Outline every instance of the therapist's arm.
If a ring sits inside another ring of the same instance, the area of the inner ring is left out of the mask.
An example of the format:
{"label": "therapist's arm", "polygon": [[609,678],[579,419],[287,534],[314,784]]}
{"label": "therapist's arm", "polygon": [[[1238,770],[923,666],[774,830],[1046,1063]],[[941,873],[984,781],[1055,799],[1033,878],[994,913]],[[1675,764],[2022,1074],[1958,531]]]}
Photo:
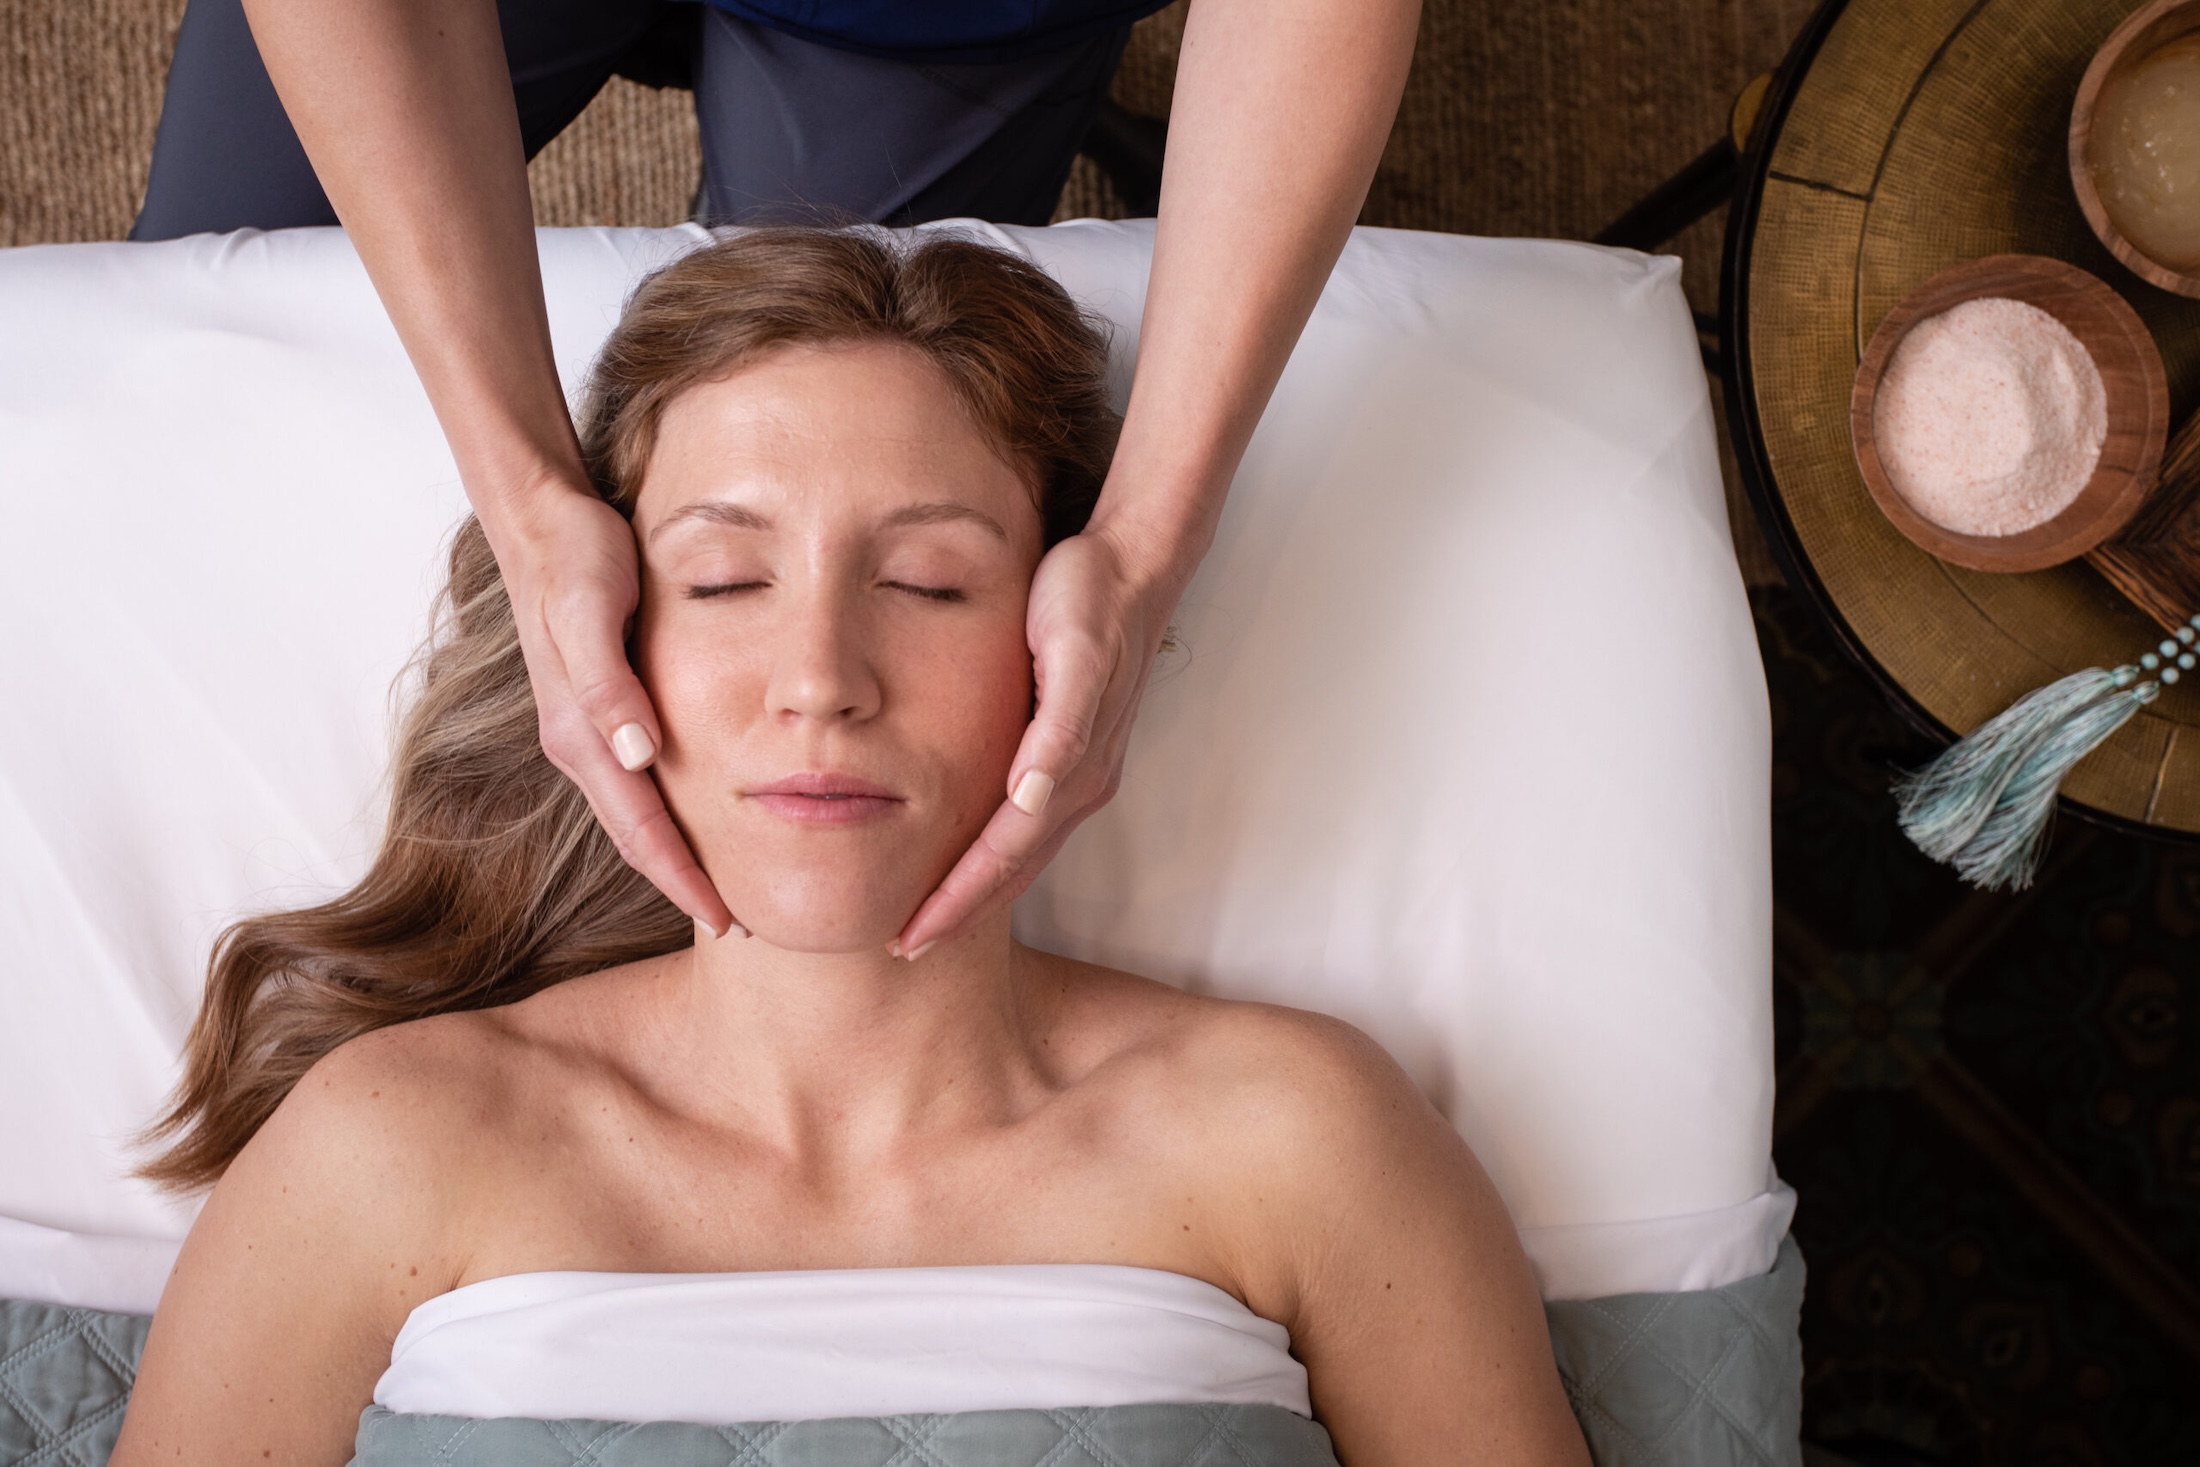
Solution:
{"label": "therapist's arm", "polygon": [[1154,257],[1134,382],[1116,459],[1089,529],[1052,549],[1034,580],[1028,624],[1039,684],[1037,713],[1009,773],[1008,801],[902,934],[902,951],[920,950],[1027,887],[1078,823],[1114,794],[1148,672],[1178,600],[1209,545],[1237,464],[1363,203],[1403,90],[1418,24],[1420,0],[1192,0],[1175,87]]}
{"label": "therapist's arm", "polygon": [[582,790],[623,855],[689,915],[722,932],[733,919],[669,816],[645,767],[663,738],[648,696],[626,661],[623,637],[639,596],[635,552],[627,524],[590,487],[550,348],[521,137],[494,0],[245,0],[252,32],[295,129],[380,294],[430,398],[504,575],[536,693],[545,752]]}

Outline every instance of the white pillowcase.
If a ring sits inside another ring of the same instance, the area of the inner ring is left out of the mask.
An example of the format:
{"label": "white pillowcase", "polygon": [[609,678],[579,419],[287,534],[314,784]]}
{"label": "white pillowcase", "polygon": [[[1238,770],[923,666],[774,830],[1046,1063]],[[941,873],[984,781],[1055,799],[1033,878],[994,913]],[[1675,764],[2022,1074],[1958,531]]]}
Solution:
{"label": "white pillowcase", "polygon": [[[1263,420],[1138,727],[1122,795],[1082,830],[1018,910],[1026,939],[1203,989],[1332,1011],[1379,1038],[1463,1131],[1500,1185],[1552,1298],[1710,1286],[1767,1269],[1793,1200],[1770,1176],[1768,730],[1761,671],[1725,524],[1708,402],[1675,262],[1579,245],[1358,230]],[[149,1310],[192,1211],[127,1178],[128,1142],[172,1082],[212,937],[236,913],[312,900],[356,877],[373,845],[393,679],[418,642],[463,497],[434,419],[357,260],[336,230],[0,251],[0,619],[0,698],[0,1038],[0,1295]],[[638,275],[704,237],[681,231],[544,230],[540,241],[559,363],[572,390]],[[1034,257],[1116,326],[1118,390],[1128,387],[1151,225],[1082,223],[1045,230],[971,228]]]}

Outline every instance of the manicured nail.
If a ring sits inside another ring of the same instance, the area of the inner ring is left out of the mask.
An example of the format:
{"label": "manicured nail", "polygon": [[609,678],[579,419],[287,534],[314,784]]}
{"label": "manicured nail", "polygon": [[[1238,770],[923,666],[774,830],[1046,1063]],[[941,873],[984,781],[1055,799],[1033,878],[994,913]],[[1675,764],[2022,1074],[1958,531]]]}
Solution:
{"label": "manicured nail", "polygon": [[914,963],[920,960],[937,945],[937,938],[933,941],[926,943],[915,949],[902,955],[906,961]]}
{"label": "manicured nail", "polygon": [[631,773],[647,766],[655,756],[656,748],[646,729],[638,723],[631,722],[618,728],[611,739],[613,751],[624,768]]}
{"label": "manicured nail", "polygon": [[1038,770],[1029,770],[1019,781],[1011,797],[1011,803],[1028,816],[1037,817],[1043,813],[1056,786],[1054,778]]}
{"label": "manicured nail", "polygon": [[725,930],[704,919],[696,919],[699,925],[703,926],[716,940],[722,940],[727,934]]}

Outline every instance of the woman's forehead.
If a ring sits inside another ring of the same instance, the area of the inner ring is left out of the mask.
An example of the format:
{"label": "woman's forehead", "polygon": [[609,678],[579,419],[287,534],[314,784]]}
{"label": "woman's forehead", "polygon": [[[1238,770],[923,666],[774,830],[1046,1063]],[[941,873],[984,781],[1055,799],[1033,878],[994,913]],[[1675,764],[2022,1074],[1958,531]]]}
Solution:
{"label": "woman's forehead", "polygon": [[[904,524],[926,518],[905,512],[926,505],[930,523],[964,517],[1008,527],[1037,513],[1024,479],[965,410],[942,369],[914,349],[889,342],[853,345],[785,348],[728,376],[688,389],[666,406],[636,509],[636,528],[647,537],[678,519],[762,527],[799,520],[876,519],[898,515]],[[704,504],[747,508],[748,514],[695,513]]]}

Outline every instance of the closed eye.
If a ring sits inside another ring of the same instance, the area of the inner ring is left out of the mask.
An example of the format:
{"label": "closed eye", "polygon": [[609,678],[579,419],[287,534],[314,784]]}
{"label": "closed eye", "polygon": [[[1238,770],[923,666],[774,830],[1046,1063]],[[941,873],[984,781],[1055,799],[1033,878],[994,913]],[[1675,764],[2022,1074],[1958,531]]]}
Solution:
{"label": "closed eye", "polygon": [[900,591],[929,600],[953,603],[963,602],[967,599],[963,590],[952,588],[926,587],[904,582],[889,581],[882,584],[888,588]]}
{"label": "closed eye", "polygon": [[769,583],[760,580],[731,583],[692,585],[685,590],[686,599],[709,599],[766,588]]}

